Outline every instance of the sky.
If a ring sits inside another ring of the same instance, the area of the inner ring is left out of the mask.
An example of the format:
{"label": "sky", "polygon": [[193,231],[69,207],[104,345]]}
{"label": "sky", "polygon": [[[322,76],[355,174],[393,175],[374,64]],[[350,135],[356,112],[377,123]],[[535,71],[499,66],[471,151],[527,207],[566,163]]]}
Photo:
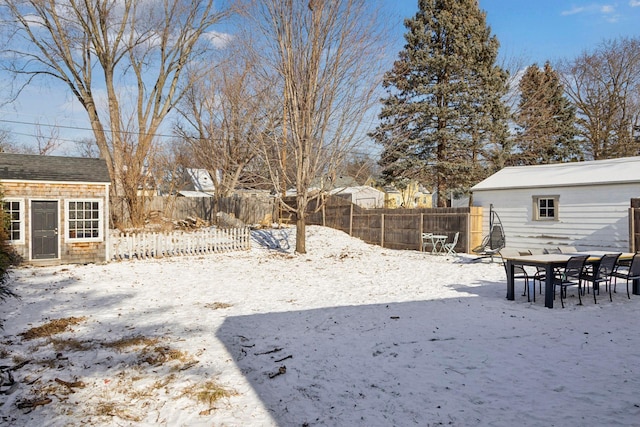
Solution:
{"label": "sky", "polygon": [[[578,306],[577,288],[568,288],[564,310],[558,302],[549,310],[537,290],[536,303],[522,296],[523,282],[517,281],[515,301],[507,301],[505,271],[500,262],[477,261],[470,255],[438,256],[416,251],[394,250],[367,244],[340,231],[318,226],[307,227],[307,255],[295,254],[295,228],[254,230],[251,251],[82,265],[13,269],[8,285],[21,296],[0,303],[0,393],[0,418],[6,426],[94,426],[98,427],[217,426],[281,427],[286,426],[637,426],[640,415],[640,329],[632,325],[640,309],[640,295],[627,297],[624,282],[619,282],[612,302],[604,291],[595,304],[589,293]],[[222,390],[227,395],[214,403],[202,399]]]}
{"label": "sky", "polygon": [[[501,45],[500,58],[505,67],[515,64],[525,67],[534,63],[541,65],[548,60],[554,62],[560,59],[569,59],[594,48],[602,41],[624,36],[640,36],[640,0],[596,1],[533,0],[480,0],[480,6],[487,14],[487,21]],[[34,123],[40,123],[43,134],[47,135],[53,127],[60,127],[59,137],[64,143],[55,153],[62,155],[72,154],[77,149],[73,141],[91,137],[85,112],[77,101],[73,99],[65,88],[50,82],[42,86],[28,88],[16,104],[0,107],[0,127],[10,130],[18,141],[34,146]],[[389,36],[392,45],[397,46],[396,50],[391,50],[390,65],[404,44],[403,35],[406,29],[403,25],[404,18],[413,16],[417,10],[417,0],[383,0],[383,6],[390,29]]]}

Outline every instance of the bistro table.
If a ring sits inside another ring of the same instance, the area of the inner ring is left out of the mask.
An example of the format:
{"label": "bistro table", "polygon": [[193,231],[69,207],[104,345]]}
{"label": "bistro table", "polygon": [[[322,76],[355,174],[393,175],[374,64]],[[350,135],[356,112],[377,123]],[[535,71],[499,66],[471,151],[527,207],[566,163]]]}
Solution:
{"label": "bistro table", "polygon": [[[505,257],[507,274],[507,300],[515,300],[514,283],[514,266],[532,266],[545,268],[545,307],[553,308],[554,296],[553,285],[554,269],[560,267],[565,267],[569,259],[575,255],[589,255],[587,262],[593,264],[599,262],[603,255],[611,252],[595,251],[589,252],[580,252],[573,254],[546,254]],[[633,280],[633,295],[640,295],[640,280]],[[634,253],[623,253],[618,260],[629,260],[633,258]]]}
{"label": "bistro table", "polygon": [[448,237],[447,235],[443,235],[431,234],[430,237],[432,245],[432,249],[431,253],[434,254],[438,254],[443,253],[444,249],[444,245],[447,241]]}

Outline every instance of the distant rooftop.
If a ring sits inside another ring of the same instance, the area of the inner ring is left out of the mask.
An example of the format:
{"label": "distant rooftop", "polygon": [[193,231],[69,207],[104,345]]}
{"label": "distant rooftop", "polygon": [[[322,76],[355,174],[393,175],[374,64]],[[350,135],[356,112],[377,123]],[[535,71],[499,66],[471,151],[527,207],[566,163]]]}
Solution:
{"label": "distant rooftop", "polygon": [[6,153],[0,153],[0,180],[23,180],[38,181],[73,182],[110,183],[110,179],[106,163],[103,159],[72,157],[48,156]]}
{"label": "distant rooftop", "polygon": [[472,191],[525,188],[569,186],[582,186],[627,183],[640,183],[640,157],[628,157],[624,158],[579,162],[511,167],[506,167],[472,187]]}

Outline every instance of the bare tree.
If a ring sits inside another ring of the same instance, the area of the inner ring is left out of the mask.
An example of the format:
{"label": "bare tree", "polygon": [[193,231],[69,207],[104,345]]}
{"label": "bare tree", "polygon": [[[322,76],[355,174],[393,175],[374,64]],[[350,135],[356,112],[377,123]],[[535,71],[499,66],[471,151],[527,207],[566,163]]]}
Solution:
{"label": "bare tree", "polygon": [[48,133],[44,132],[42,128],[38,123],[35,128],[36,133],[35,137],[37,146],[37,154],[42,155],[47,155],[51,153],[62,145],[62,142],[59,137],[59,128],[56,126],[51,126]]}
{"label": "bare tree", "polygon": [[565,61],[560,64],[566,93],[576,107],[579,134],[583,141],[584,149],[592,159],[601,159],[640,155],[640,143],[638,132],[640,121],[640,38],[622,38],[614,41],[605,41],[591,53],[585,52],[572,61]]}
{"label": "bare tree", "polygon": [[282,120],[278,130],[261,133],[262,142],[260,155],[270,167],[270,177],[279,195],[291,185],[296,190],[296,204],[282,206],[294,213],[296,218],[296,253],[306,253],[306,209],[312,197],[309,191],[312,180],[332,173],[345,155],[366,136],[362,128],[363,120],[376,100],[373,95],[380,81],[379,64],[383,51],[380,34],[384,26],[376,16],[373,2],[362,0],[307,1],[291,0],[248,0],[247,17],[252,20],[262,38],[254,50],[260,58],[259,63],[264,67],[260,75],[282,92]]}
{"label": "bare tree", "polygon": [[6,0],[1,5],[4,22],[11,22],[13,31],[6,42],[9,54],[13,54],[11,71],[24,79],[23,84],[29,84],[34,77],[52,77],[64,83],[86,110],[101,156],[106,160],[112,182],[112,212],[116,225],[141,225],[145,211],[137,192],[140,179],[160,125],[182,96],[179,84],[185,67],[190,62],[195,63],[203,52],[213,47],[206,35],[227,13],[214,5],[214,0],[97,0],[87,1],[67,0]]}
{"label": "bare tree", "polygon": [[240,45],[231,44],[225,53],[225,58],[217,62],[217,66],[211,68],[204,73],[195,73],[191,75],[193,81],[178,107],[180,114],[180,121],[174,127],[175,133],[183,140],[191,156],[187,159],[189,163],[183,166],[205,168],[210,172],[215,188],[215,200],[227,197],[239,186],[249,185],[253,187],[260,184],[253,174],[247,174],[249,164],[256,159],[257,152],[254,148],[265,128],[271,128],[268,123],[274,118],[269,109],[273,102],[273,88],[256,79],[256,59]]}

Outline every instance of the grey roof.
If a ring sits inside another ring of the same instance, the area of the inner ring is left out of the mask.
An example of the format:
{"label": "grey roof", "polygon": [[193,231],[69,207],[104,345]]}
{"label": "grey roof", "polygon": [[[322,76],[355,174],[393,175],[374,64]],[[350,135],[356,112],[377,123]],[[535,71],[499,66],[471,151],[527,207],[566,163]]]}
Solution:
{"label": "grey roof", "polygon": [[543,187],[557,187],[595,185],[627,184],[640,183],[640,156],[612,159],[543,165],[511,167],[506,167],[472,187],[471,191]]}
{"label": "grey roof", "polygon": [[4,153],[0,153],[0,179],[7,180],[45,181],[64,182],[110,183],[110,179],[105,159],[32,155]]}

